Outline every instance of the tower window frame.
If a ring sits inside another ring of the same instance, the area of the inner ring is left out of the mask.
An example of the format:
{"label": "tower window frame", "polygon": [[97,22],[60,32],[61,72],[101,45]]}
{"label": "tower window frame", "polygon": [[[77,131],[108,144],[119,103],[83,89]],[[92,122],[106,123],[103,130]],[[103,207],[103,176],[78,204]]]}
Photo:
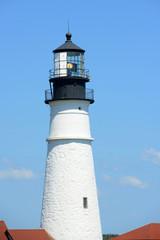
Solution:
{"label": "tower window frame", "polygon": [[87,197],[83,197],[83,207],[84,209],[88,209],[88,198]]}

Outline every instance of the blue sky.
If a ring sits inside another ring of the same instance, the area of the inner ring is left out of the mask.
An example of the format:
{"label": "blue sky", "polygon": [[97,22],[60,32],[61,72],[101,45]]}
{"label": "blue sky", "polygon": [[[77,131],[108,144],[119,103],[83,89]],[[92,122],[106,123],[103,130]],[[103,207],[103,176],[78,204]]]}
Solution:
{"label": "blue sky", "polygon": [[159,107],[160,103],[159,91],[160,87],[160,13],[160,0],[113,0],[85,1],[29,0],[1,1],[0,6],[1,35],[0,42],[0,78],[1,82],[0,95],[0,107],[1,111],[0,126],[0,188],[1,192],[0,203],[0,219],[4,220],[9,228],[39,228],[42,201],[43,183],[47,150],[47,144],[44,140],[48,137],[49,125],[49,107],[44,104],[44,90],[49,88],[48,79],[48,70],[53,67],[53,59],[52,50],[64,43],[67,30],[67,21],[70,20],[70,28],[73,42],[85,50],[85,66],[90,70],[91,80],[87,87],[95,89],[95,103],[90,106],[90,113],[91,131],[94,138],[93,150],[101,216],[102,229],[103,233],[116,233],[120,234],[152,222],[160,222],[160,210],[159,206],[160,192],[160,115]]}

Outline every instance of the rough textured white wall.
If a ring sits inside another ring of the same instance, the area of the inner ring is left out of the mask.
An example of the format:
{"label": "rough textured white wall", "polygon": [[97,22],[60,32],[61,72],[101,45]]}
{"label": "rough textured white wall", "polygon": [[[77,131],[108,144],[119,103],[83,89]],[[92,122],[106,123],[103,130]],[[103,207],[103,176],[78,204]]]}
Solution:
{"label": "rough textured white wall", "polygon": [[[91,145],[90,141],[82,140],[58,140],[56,141],[52,141],[48,143],[48,154],[45,177],[45,182],[43,202],[41,223],[41,227],[46,229],[56,240],[101,240],[102,236],[100,223],[99,210],[97,198],[97,193],[94,170]],[[88,209],[83,209],[83,197],[88,197]]]}
{"label": "rough textured white wall", "polygon": [[[61,101],[56,101],[50,102],[51,111],[50,118],[50,130],[48,140],[48,153],[46,167],[44,190],[42,212],[41,223],[41,227],[46,229],[56,240],[101,240],[102,237],[96,186],[92,153],[90,129],[88,112],[89,102],[82,100],[63,100]],[[88,208],[84,210],[83,203],[83,199],[85,196],[88,200]]]}
{"label": "rough textured white wall", "polygon": [[89,117],[88,113],[89,101],[77,100],[63,100],[59,101],[56,101],[50,102],[51,111],[50,112],[50,131],[49,135],[48,140],[63,139],[68,139],[66,138],[73,139],[77,138],[82,139],[91,139],[90,130]]}

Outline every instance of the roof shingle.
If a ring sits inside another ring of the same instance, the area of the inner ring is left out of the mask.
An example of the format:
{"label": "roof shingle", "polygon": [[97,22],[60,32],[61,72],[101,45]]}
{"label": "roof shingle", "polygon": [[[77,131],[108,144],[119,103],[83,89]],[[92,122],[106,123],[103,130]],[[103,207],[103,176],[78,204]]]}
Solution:
{"label": "roof shingle", "polygon": [[118,236],[111,239],[109,240],[149,240],[147,239],[152,240],[160,240],[160,223],[152,223],[147,225],[146,225],[142,227],[136,229],[126,233]]}
{"label": "roof shingle", "polygon": [[9,230],[6,226],[4,222],[5,221],[0,221],[0,240],[8,240],[8,239],[5,233],[6,231],[7,230],[9,234],[10,234],[13,239],[14,240],[54,240],[45,229],[19,229]]}
{"label": "roof shingle", "polygon": [[0,240],[8,240],[6,234],[5,236],[5,231],[8,230],[7,226],[6,226],[4,221],[0,221]]}

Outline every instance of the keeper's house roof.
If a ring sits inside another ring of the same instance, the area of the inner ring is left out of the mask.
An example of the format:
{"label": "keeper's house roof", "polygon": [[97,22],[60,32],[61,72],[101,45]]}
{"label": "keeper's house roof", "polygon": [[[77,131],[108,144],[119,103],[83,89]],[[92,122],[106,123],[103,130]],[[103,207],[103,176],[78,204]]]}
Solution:
{"label": "keeper's house roof", "polygon": [[146,225],[142,227],[136,229],[126,233],[118,236],[111,239],[109,240],[160,240],[160,223],[153,223]]}
{"label": "keeper's house roof", "polygon": [[45,229],[29,229],[11,230],[7,228],[4,221],[0,221],[0,240],[54,240],[47,232]]}

